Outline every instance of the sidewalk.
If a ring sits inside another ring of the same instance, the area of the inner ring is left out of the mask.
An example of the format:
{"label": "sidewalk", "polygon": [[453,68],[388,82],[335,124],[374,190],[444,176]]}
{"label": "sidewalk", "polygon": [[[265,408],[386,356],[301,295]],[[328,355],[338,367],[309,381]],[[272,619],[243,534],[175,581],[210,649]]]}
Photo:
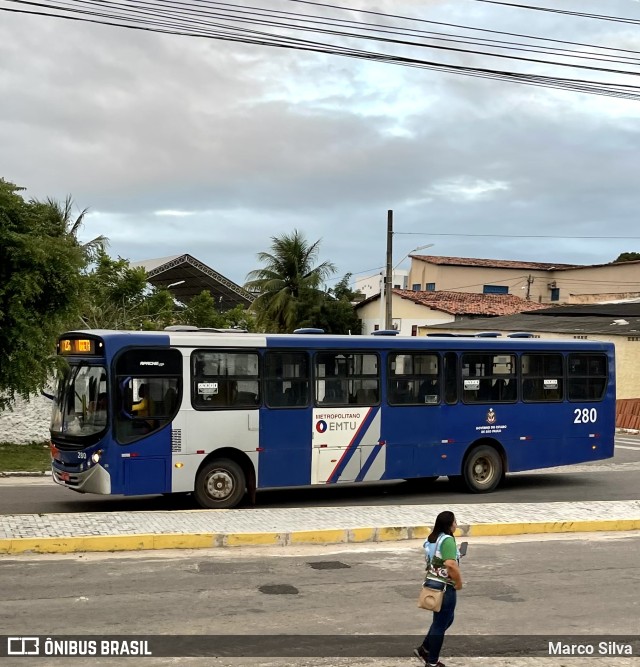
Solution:
{"label": "sidewalk", "polygon": [[458,520],[458,535],[476,536],[640,530],[640,500],[619,501],[454,505],[417,505],[369,507],[257,508],[252,509],[14,515],[0,516],[0,555],[28,552],[57,553],[181,548],[186,549],[241,546],[359,543],[426,538],[436,514],[444,510],[453,510]]}

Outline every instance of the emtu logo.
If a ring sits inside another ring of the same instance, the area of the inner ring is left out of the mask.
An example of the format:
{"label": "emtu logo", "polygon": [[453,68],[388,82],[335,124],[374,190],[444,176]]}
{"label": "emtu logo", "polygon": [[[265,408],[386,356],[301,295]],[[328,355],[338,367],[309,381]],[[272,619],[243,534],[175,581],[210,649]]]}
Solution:
{"label": "emtu logo", "polygon": [[7,656],[39,656],[39,637],[8,637],[7,642]]}
{"label": "emtu logo", "polygon": [[319,420],[316,424],[316,430],[317,432],[322,434],[322,433],[326,432],[327,428],[328,428],[327,423],[323,420]]}

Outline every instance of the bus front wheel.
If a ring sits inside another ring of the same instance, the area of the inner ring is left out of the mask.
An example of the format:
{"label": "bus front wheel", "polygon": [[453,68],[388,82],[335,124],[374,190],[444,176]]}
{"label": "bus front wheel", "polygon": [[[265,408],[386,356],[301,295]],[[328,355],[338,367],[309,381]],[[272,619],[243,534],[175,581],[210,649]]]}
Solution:
{"label": "bus front wheel", "polygon": [[211,462],[202,467],[196,478],[194,493],[196,500],[202,507],[212,509],[226,509],[234,507],[238,504],[244,495],[246,488],[246,477],[240,465],[229,459],[219,459]]}
{"label": "bus front wheel", "polygon": [[493,491],[498,485],[502,479],[503,475],[503,467],[502,460],[499,453],[492,447],[484,445],[480,445],[471,450],[465,461],[463,469],[463,477],[466,488],[471,492],[476,493],[487,493]]}

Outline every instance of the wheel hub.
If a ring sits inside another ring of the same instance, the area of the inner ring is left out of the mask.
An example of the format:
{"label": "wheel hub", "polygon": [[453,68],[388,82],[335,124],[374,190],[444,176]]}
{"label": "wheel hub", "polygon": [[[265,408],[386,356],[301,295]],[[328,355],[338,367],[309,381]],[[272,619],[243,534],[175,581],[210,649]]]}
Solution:
{"label": "wheel hub", "polygon": [[213,498],[218,500],[227,498],[233,491],[234,485],[232,477],[225,471],[215,471],[207,478],[207,493]]}
{"label": "wheel hub", "polygon": [[476,480],[480,482],[487,481],[491,476],[492,471],[491,464],[485,459],[478,459],[475,463],[473,467],[474,476]]}

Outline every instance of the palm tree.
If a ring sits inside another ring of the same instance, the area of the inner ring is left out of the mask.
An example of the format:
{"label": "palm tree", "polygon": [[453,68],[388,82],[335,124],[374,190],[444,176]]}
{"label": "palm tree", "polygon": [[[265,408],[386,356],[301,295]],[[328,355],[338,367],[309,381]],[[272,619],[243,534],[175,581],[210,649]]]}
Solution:
{"label": "palm tree", "polygon": [[85,243],[82,243],[78,240],[77,235],[83,225],[88,209],[83,209],[78,216],[74,218],[72,197],[69,194],[62,203],[51,198],[47,198],[45,204],[49,208],[53,215],[57,224],[61,225],[67,235],[72,238],[81,249],[88,263],[95,261],[100,251],[105,251],[108,244],[108,238],[102,235],[100,235]]}
{"label": "palm tree", "polygon": [[258,295],[252,306],[257,314],[257,322],[260,327],[278,332],[290,332],[295,330],[299,304],[302,296],[308,296],[310,292],[317,292],[321,295],[320,286],[327,278],[336,272],[335,264],[326,261],[316,266],[320,240],[310,244],[298,230],[294,230],[292,234],[284,234],[279,237],[272,237],[271,252],[261,252],[257,254],[258,260],[264,264],[263,268],[252,271],[247,275],[246,289]]}

